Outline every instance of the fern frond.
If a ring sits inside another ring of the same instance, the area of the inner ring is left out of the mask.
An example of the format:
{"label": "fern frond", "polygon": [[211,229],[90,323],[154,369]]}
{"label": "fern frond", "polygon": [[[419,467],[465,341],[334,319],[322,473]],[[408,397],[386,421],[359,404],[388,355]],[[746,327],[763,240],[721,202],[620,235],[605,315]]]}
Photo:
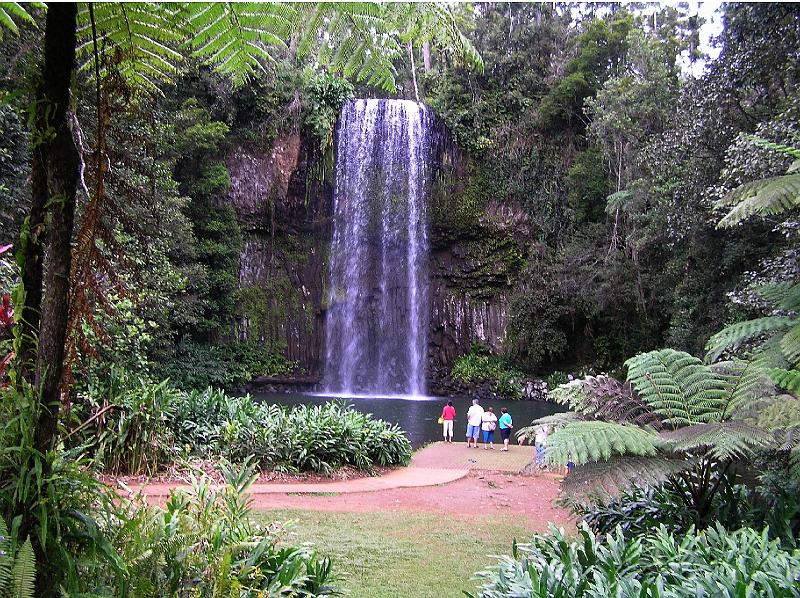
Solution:
{"label": "fern frond", "polygon": [[800,173],[794,173],[748,182],[738,187],[717,203],[716,207],[734,206],[718,223],[718,228],[730,228],[753,216],[772,216],[782,214],[797,207],[800,203]]}
{"label": "fern frond", "polygon": [[[167,3],[110,3],[93,3],[99,58],[100,76],[104,78],[112,67],[133,89],[143,89],[150,92],[159,92],[160,85],[164,83],[170,84],[184,56],[176,50],[182,34],[176,23],[176,5]],[[79,70],[93,78],[95,66],[94,43],[88,4],[82,3],[78,15],[78,44],[77,53],[80,63]]]}
{"label": "fern frond", "polygon": [[774,398],[769,404],[761,409],[750,421],[755,425],[767,431],[782,431],[800,429],[800,399],[787,395],[783,395]]}
{"label": "fern frond", "polygon": [[787,330],[780,339],[780,348],[785,359],[793,366],[800,363],[800,323]]}
{"label": "fern frond", "polygon": [[11,554],[12,548],[12,543],[8,529],[2,517],[0,517],[0,596],[5,596],[10,583],[13,555]]}
{"label": "fern frond", "polygon": [[661,433],[659,439],[668,447],[674,451],[686,452],[698,450],[706,450],[716,458],[722,460],[739,458],[749,456],[756,449],[765,448],[774,443],[774,436],[762,428],[739,421],[728,421],[715,423],[704,423],[687,426],[673,431]]}
{"label": "fern frond", "polygon": [[613,215],[618,211],[625,211],[629,201],[633,195],[633,192],[629,190],[622,190],[607,196],[607,203],[605,209],[606,214]]}
{"label": "fern frond", "polygon": [[10,596],[14,598],[34,598],[34,593],[36,573],[35,556],[30,539],[26,539],[16,555],[11,573]]}
{"label": "fern frond", "polygon": [[563,480],[561,488],[563,496],[573,503],[584,506],[606,501],[631,488],[657,485],[680,471],[693,467],[696,461],[693,459],[658,456],[651,457],[637,457],[633,456],[617,457],[605,462],[591,463],[575,467]]}
{"label": "fern frond", "polygon": [[549,392],[548,399],[553,402],[567,406],[571,409],[577,411],[582,411],[583,406],[588,399],[584,390],[584,386],[582,380],[572,380],[555,388]]}
{"label": "fern frond", "polygon": [[780,309],[790,311],[800,311],[800,283],[794,283],[786,281],[780,283],[765,285],[759,287],[755,289],[756,293],[775,306]]}
{"label": "fern frond", "polygon": [[263,63],[274,62],[274,58],[270,52],[271,48],[285,49],[296,19],[297,10],[293,5],[285,3],[229,2],[189,3],[182,8],[180,17],[186,24],[188,39],[185,45],[191,48],[194,56],[212,65],[217,71],[230,78],[235,85],[243,85],[256,71],[264,69]]}
{"label": "fern frond", "polygon": [[723,421],[727,419],[743,419],[765,401],[775,396],[775,386],[767,372],[752,361],[734,360],[735,361],[716,362],[709,367],[723,382],[726,395],[726,403],[720,414],[719,420]]}
{"label": "fern frond", "polygon": [[655,433],[635,426],[596,421],[573,422],[549,436],[545,453],[545,458],[548,463],[554,465],[564,465],[570,461],[578,465],[590,462],[605,461],[616,455],[652,456],[656,454],[655,442],[657,438]]}
{"label": "fern frond", "polygon": [[673,427],[705,422],[714,420],[725,405],[725,389],[723,381],[698,359],[686,353],[669,349],[663,349],[638,355],[624,362],[629,371],[627,378],[643,401],[669,425]]}
{"label": "fern frond", "polygon": [[582,415],[573,411],[566,411],[568,412],[558,413],[533,420],[529,426],[523,427],[517,431],[516,436],[520,444],[532,442],[535,436],[537,429],[543,426],[549,426],[553,429],[557,429],[577,421],[585,421],[586,418]]}
{"label": "fern frond", "polygon": [[729,325],[711,337],[706,346],[706,360],[715,361],[724,351],[738,348],[745,342],[762,336],[774,334],[790,328],[798,323],[796,318],[788,316],[768,316]]}
{"label": "fern frond", "polygon": [[[28,23],[35,26],[35,21],[28,11],[20,4],[14,2],[0,2],[0,41],[3,37],[3,30],[7,29],[15,34],[19,34],[19,28],[14,19]],[[43,7],[43,3],[33,3],[33,5]]]}
{"label": "fern frond", "polygon": [[766,370],[768,374],[777,386],[795,394],[800,393],[800,371],[796,370],[789,370],[777,368],[771,368]]}

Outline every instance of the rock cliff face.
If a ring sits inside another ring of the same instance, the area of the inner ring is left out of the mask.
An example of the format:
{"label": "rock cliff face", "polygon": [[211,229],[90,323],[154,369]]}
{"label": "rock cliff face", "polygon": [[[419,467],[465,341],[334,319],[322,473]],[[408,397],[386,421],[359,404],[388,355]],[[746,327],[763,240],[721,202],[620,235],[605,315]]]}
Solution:
{"label": "rock cliff face", "polygon": [[[312,381],[321,377],[324,370],[325,315],[332,222],[333,160],[322,160],[302,136],[278,137],[268,150],[243,147],[236,148],[226,159],[232,182],[229,199],[235,209],[246,240],[241,258],[236,335],[242,339],[258,339],[282,350],[291,359],[296,360]],[[523,262],[526,224],[518,212],[494,207],[490,199],[476,210],[470,197],[471,166],[469,159],[450,143],[441,143],[437,156],[437,178],[428,205],[431,245],[430,264],[430,315],[428,351],[429,386],[433,389],[442,386],[437,382],[448,375],[454,358],[468,351],[472,343],[481,342],[500,354],[503,350],[509,309],[509,296]]]}

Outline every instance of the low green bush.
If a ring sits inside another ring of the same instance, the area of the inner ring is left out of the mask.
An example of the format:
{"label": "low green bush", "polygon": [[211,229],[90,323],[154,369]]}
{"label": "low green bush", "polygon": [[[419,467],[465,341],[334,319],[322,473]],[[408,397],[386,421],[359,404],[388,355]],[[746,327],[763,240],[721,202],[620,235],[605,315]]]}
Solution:
{"label": "low green bush", "polygon": [[525,379],[525,374],[512,366],[503,358],[492,354],[488,347],[478,344],[474,344],[469,353],[456,358],[451,373],[453,379],[466,383],[481,382],[493,382],[493,388],[499,394],[520,400],[523,396],[523,386]]}
{"label": "low green bush", "polygon": [[291,373],[296,364],[286,359],[283,355],[260,344],[236,342],[220,345],[206,345],[183,341],[176,349],[173,355],[162,363],[154,373],[159,379],[168,378],[173,386],[185,390],[201,390],[209,387],[231,389],[250,382],[258,376],[276,376]]}
{"label": "low green bush", "polygon": [[675,598],[759,596],[786,598],[800,596],[800,550],[783,550],[777,541],[770,540],[767,533],[748,528],[730,531],[718,525],[699,532],[692,528],[682,536],[674,536],[664,525],[642,536],[626,538],[620,529],[606,536],[597,536],[583,523],[574,539],[565,536],[563,532],[552,527],[550,533],[535,536],[530,544],[513,545],[512,555],[501,557],[495,567],[477,574],[483,583],[473,598],[595,598],[620,597]]}
{"label": "low green bush", "polygon": [[90,393],[101,390],[91,387],[81,395],[75,410],[85,416],[75,440],[90,454],[100,469],[115,474],[155,474],[159,467],[183,453],[209,457],[221,456],[240,463],[252,455],[261,468],[292,472],[310,471],[328,474],[343,466],[352,466],[365,471],[372,471],[374,467],[406,464],[410,460],[411,448],[409,440],[398,426],[357,411],[345,403],[331,402],[315,406],[300,405],[292,408],[256,402],[249,396],[233,396],[214,389],[186,392],[171,388],[166,381],[157,384],[141,380],[126,380],[96,396]]}
{"label": "low green bush", "polygon": [[171,426],[177,440],[189,446],[192,452],[203,454],[220,454],[237,462],[253,454],[262,467],[286,471],[312,471],[327,474],[342,466],[353,466],[370,472],[374,466],[387,466],[405,464],[411,459],[411,444],[399,427],[355,410],[345,403],[331,402],[320,405],[302,405],[291,408],[254,402],[250,396],[230,397],[219,391],[208,390],[201,393],[195,392],[185,394],[186,401],[178,404]]}

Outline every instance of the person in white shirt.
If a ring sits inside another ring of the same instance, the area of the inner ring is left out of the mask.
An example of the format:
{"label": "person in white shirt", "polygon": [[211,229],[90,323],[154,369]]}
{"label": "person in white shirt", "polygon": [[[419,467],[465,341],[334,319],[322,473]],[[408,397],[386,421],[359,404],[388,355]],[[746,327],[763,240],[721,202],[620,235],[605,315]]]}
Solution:
{"label": "person in white shirt", "polygon": [[484,411],[482,418],[482,424],[484,449],[494,449],[493,441],[498,419],[494,413],[492,407],[489,407],[488,410]]}
{"label": "person in white shirt", "polygon": [[545,465],[544,458],[544,454],[550,429],[548,425],[537,427],[535,437],[536,463],[540,469],[544,469]]}
{"label": "person in white shirt", "polygon": [[472,404],[467,413],[467,429],[466,433],[467,443],[467,447],[470,448],[474,442],[474,447],[478,448],[478,440],[481,430],[482,420],[484,412],[483,408],[479,405],[477,399],[473,399]]}

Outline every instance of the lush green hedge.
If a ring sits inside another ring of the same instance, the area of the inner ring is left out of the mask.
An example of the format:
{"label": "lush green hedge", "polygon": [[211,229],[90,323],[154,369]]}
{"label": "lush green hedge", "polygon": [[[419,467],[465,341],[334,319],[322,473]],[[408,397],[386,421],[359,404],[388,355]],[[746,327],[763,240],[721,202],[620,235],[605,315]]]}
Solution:
{"label": "lush green hedge", "polygon": [[497,393],[519,399],[523,397],[523,383],[526,375],[512,366],[503,358],[492,354],[488,348],[482,345],[475,344],[467,354],[461,356],[455,360],[451,373],[453,379],[466,383],[483,382],[492,382],[494,389]]}
{"label": "lush green hedge", "polygon": [[[328,474],[343,466],[352,466],[370,472],[374,467],[406,464],[411,458],[411,445],[405,434],[398,426],[357,411],[345,403],[331,402],[316,406],[298,406],[291,408],[256,402],[249,396],[235,397],[214,389],[187,392],[174,389],[165,382],[158,384],[141,381],[106,402],[115,405],[103,418],[84,428],[82,438],[100,468],[113,473],[155,473],[161,465],[181,454],[223,456],[235,462],[242,462],[252,455],[260,467],[284,471],[312,471]],[[87,414],[95,411],[104,401],[101,397],[82,397]]]}
{"label": "lush green hedge", "polygon": [[201,390],[209,387],[230,389],[238,387],[251,381],[258,376],[274,376],[290,373],[296,365],[279,353],[259,344],[234,342],[222,345],[208,345],[185,342],[179,345],[172,357],[168,359],[158,368],[156,373],[159,378],[168,378],[175,387],[186,390]]}
{"label": "lush green hedge", "polygon": [[641,536],[626,538],[620,530],[606,537],[596,536],[584,523],[574,540],[552,527],[549,534],[535,536],[530,544],[514,545],[512,556],[503,556],[494,568],[477,574],[484,582],[475,596],[482,598],[515,598],[524,596],[534,598],[606,598],[611,596],[659,598],[695,598],[699,596],[751,596],[800,597],[800,550],[784,551],[777,541],[769,540],[767,534],[748,528],[730,532],[719,526],[698,532],[693,529],[681,536],[674,536],[668,529],[661,527]]}

